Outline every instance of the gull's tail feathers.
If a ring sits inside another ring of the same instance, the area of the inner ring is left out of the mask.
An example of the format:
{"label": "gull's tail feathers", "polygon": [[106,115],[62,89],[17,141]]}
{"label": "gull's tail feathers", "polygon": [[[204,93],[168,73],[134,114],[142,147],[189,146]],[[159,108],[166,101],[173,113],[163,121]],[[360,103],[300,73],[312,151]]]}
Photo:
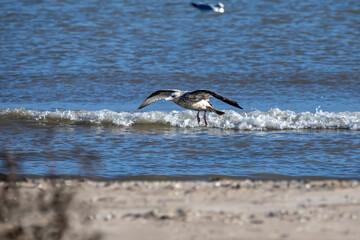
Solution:
{"label": "gull's tail feathers", "polygon": [[212,112],[214,112],[219,115],[223,115],[226,113],[224,111],[220,111],[215,109],[212,109]]}

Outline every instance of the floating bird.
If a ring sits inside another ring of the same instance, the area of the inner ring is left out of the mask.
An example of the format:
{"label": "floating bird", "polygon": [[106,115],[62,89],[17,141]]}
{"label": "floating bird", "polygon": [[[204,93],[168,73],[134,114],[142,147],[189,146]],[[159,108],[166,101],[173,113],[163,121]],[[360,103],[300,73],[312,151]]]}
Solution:
{"label": "floating bird", "polygon": [[220,2],[214,5],[212,4],[199,3],[195,3],[191,2],[191,5],[200,10],[205,11],[211,11],[220,13],[224,13],[225,9],[224,4],[223,4]]}
{"label": "floating bird", "polygon": [[150,94],[140,106],[139,106],[138,110],[143,108],[147,106],[156,101],[163,99],[167,101],[172,101],[181,107],[193,110],[198,111],[197,118],[198,124],[200,124],[200,119],[199,115],[200,111],[204,111],[204,122],[207,127],[206,114],[207,111],[211,112],[215,112],[216,114],[221,115],[225,114],[225,112],[214,109],[213,105],[209,101],[210,97],[214,97],[226,103],[238,108],[242,109],[237,102],[231,99],[225,97],[215,92],[208,90],[198,90],[190,92],[173,89],[169,89],[167,90],[159,90]]}

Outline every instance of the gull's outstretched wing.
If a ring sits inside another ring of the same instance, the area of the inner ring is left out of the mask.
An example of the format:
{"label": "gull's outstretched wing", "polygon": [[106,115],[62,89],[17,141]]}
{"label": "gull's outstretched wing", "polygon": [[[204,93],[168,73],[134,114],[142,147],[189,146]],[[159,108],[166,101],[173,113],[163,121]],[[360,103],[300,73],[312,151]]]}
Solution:
{"label": "gull's outstretched wing", "polygon": [[141,109],[149,105],[154,102],[159,100],[164,99],[174,92],[179,91],[177,90],[172,89],[174,90],[168,89],[170,90],[159,90],[155,92],[154,92],[149,96],[146,98],[144,102],[140,105],[138,109]]}
{"label": "gull's outstretched wing", "polygon": [[227,98],[215,92],[208,90],[197,90],[187,94],[187,97],[192,98],[198,99],[199,100],[203,99],[205,100],[209,100],[210,97],[214,97],[226,103],[238,108],[243,109],[241,106],[240,107],[236,101],[229,98]]}

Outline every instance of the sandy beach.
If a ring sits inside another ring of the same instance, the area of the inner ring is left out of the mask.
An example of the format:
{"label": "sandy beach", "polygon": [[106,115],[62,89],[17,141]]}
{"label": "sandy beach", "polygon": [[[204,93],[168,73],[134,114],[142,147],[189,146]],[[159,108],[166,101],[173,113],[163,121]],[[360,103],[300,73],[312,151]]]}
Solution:
{"label": "sandy beach", "polygon": [[0,182],[1,192],[0,239],[355,239],[360,236],[360,185],[358,181],[324,180],[312,181],[290,180],[273,181],[249,180],[224,180],[212,182],[198,181],[111,181],[28,179],[24,181]]}

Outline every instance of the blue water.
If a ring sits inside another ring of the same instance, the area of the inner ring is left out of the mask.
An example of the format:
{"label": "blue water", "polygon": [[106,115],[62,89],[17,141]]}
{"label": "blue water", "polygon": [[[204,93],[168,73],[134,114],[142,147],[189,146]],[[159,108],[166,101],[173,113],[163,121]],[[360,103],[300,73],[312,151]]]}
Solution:
{"label": "blue water", "polygon": [[[225,14],[201,12],[190,6],[190,2],[177,0],[169,2],[155,1],[0,1],[0,146],[2,150],[0,173],[7,173],[6,162],[10,157],[18,162],[17,173],[42,175],[53,174],[85,175],[108,177],[136,176],[141,175],[192,176],[221,175],[247,177],[286,175],[291,177],[309,176],[359,178],[360,163],[360,2],[353,0],[338,1],[300,0],[279,1],[271,0],[247,1],[224,1]],[[227,111],[223,116],[208,114],[208,127],[196,123],[196,112],[182,109],[171,102],[157,102],[139,111],[135,110],[152,91],[171,88],[184,90],[211,89],[237,101],[243,110],[236,109],[215,99],[211,101],[217,109]]]}

